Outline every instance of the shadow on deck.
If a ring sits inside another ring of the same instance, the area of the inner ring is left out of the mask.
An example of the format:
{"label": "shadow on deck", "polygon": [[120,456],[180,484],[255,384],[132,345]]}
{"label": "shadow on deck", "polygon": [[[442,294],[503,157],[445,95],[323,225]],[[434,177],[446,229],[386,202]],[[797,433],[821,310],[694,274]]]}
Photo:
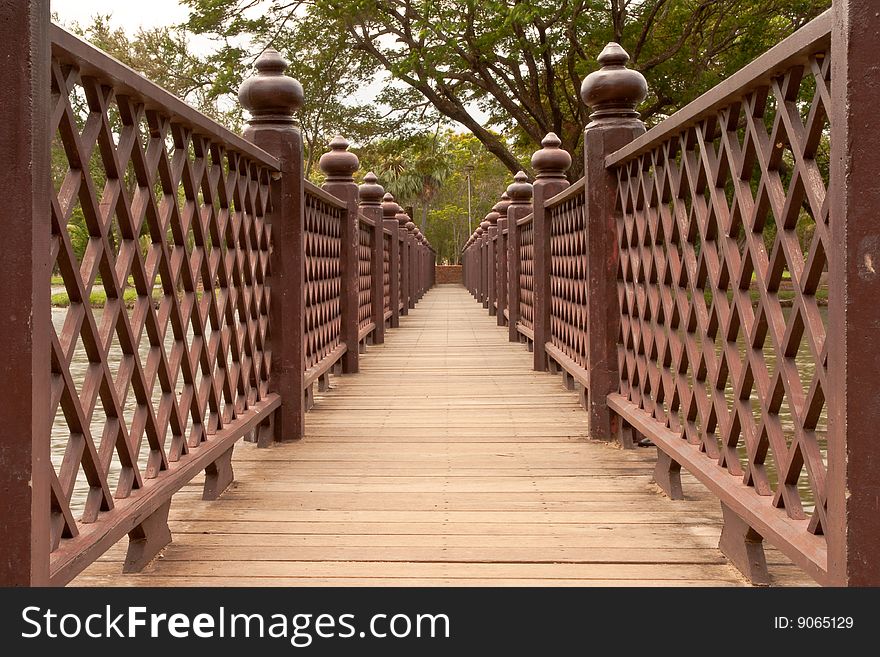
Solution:
{"label": "shadow on deck", "polygon": [[[557,377],[530,371],[531,357],[523,347],[507,342],[507,329],[498,328],[460,285],[433,288],[404,321],[408,328],[389,332],[384,345],[372,347],[362,358],[359,377],[334,377],[330,394],[323,394],[308,417],[306,439],[260,451],[252,444],[238,444],[235,455],[236,481],[217,502],[201,501],[201,480],[195,480],[174,497],[170,518],[174,541],[141,574],[121,575],[126,540],[121,542],[74,580],[73,585],[170,586],[199,585],[688,585],[741,586],[746,582],[717,549],[721,526],[719,502],[683,472],[684,501],[669,501],[651,481],[655,458],[654,449],[625,450],[586,441],[586,418],[575,393],[565,391]],[[768,564],[774,585],[809,585],[813,582],[776,550],[767,547]]]}

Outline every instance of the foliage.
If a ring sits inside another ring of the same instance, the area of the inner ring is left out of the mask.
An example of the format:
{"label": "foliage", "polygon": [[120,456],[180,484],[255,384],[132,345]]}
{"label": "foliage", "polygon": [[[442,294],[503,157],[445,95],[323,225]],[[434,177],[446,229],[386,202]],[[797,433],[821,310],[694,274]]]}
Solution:
{"label": "foliage", "polygon": [[242,114],[238,103],[223,102],[222,95],[215,93],[215,70],[209,63],[194,54],[189,45],[192,35],[182,28],[167,26],[139,29],[130,38],[122,28],[112,26],[112,15],[95,15],[91,23],[85,26],[76,23],[70,26],[71,31],[112,56],[171,93],[192,105],[201,112],[234,130],[240,129],[242,124]]}
{"label": "foliage", "polygon": [[[412,206],[423,231],[437,251],[439,262],[457,262],[461,248],[470,234],[497,201],[506,186],[505,179],[509,177],[503,164],[489,152],[475,136],[447,130],[431,134],[422,133],[411,138],[382,140],[357,152],[362,162],[360,172],[374,171],[385,188],[395,195],[396,200],[403,206]],[[468,222],[468,176],[470,176],[471,220]],[[529,161],[526,153],[518,153],[518,161]]]}
{"label": "foliage", "polygon": [[[189,28],[227,41],[246,37],[264,41],[308,29],[314,43],[335,44],[343,37],[350,51],[364,55],[364,69],[387,73],[444,117],[465,127],[513,173],[521,166],[504,135],[514,138],[523,149],[534,149],[549,130],[558,133],[566,149],[575,155],[571,175],[577,179],[582,172],[582,130],[589,117],[577,91],[584,76],[597,67],[595,58],[609,40],[619,41],[632,55],[631,66],[647,75],[650,93],[641,110],[650,123],[676,110],[830,6],[831,0],[428,0],[412,1],[336,0],[186,0],[193,9]],[[404,94],[406,106],[391,109],[414,110],[412,94]]]}

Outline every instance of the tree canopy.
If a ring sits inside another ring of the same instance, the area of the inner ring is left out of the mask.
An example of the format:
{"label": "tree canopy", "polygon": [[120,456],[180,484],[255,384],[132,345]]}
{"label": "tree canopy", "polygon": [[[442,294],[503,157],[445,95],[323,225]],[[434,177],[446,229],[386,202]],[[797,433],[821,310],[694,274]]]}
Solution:
{"label": "tree canopy", "polygon": [[[608,41],[617,40],[631,55],[630,65],[648,78],[649,96],[641,109],[644,119],[650,123],[678,109],[829,7],[832,0],[388,0],[185,0],[193,10],[188,28],[228,42],[245,37],[255,43],[271,43],[305,32],[318,49],[342,44],[363,66],[360,73],[384,74],[400,86],[389,85],[379,102],[390,103],[389,110],[410,113],[428,106],[437,114],[468,129],[511,173],[528,166],[516,157],[513,141],[534,149],[547,132],[557,132],[565,149],[575,154],[572,177],[581,175],[582,131],[589,113],[577,94],[582,78],[597,67],[595,58]],[[233,46],[224,46],[221,56],[235,54]],[[307,96],[322,89],[306,86]]]}

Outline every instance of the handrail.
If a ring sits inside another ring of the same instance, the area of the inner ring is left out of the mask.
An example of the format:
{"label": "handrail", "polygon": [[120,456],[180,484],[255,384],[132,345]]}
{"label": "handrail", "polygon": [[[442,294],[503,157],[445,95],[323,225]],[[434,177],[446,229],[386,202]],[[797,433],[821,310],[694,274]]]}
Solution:
{"label": "handrail", "polygon": [[207,116],[129,67],[55,24],[51,24],[49,29],[53,57],[60,64],[74,64],[79,68],[80,74],[95,77],[114,87],[119,95],[127,94],[134,100],[144,104],[145,108],[159,110],[172,116],[198,134],[224,143],[228,149],[252,158],[261,164],[277,171],[280,167],[279,160]]}
{"label": "handrail", "polygon": [[585,178],[582,177],[574,183],[572,185],[555,196],[545,201],[544,206],[546,210],[551,210],[566,202],[568,200],[580,194],[584,193],[585,183]]}
{"label": "handrail", "polygon": [[[322,190],[303,178],[303,162],[288,155],[302,152],[302,134],[290,129],[303,95],[299,83],[282,74],[288,64],[271,48],[259,56],[241,103],[253,114],[242,138],[106,54],[55,25],[25,12],[10,19],[25,37],[0,47],[3,61],[24,56],[35,75],[5,76],[15,107],[26,108],[19,148],[0,152],[5,170],[22,175],[19,188],[3,186],[11,207],[31,209],[3,222],[28,237],[17,242],[27,252],[3,262],[4,277],[27,282],[28,292],[12,296],[8,316],[27,339],[16,344],[27,355],[0,373],[3,390],[22,390],[16,399],[29,423],[15,425],[14,460],[0,471],[0,487],[12,502],[4,507],[5,557],[0,564],[1,585],[64,585],[128,533],[130,543],[123,567],[129,573],[143,568],[172,540],[167,518],[174,494],[204,470],[203,499],[214,500],[233,482],[232,449],[242,438],[261,447],[303,436],[306,412],[341,358],[343,371],[355,374],[360,341],[381,340],[387,312],[383,302],[391,273],[409,269],[394,290],[412,308],[433,282],[434,255],[424,235],[398,232],[404,256],[377,203],[358,217],[354,180]],[[329,160],[350,173],[352,157],[343,140],[335,140]],[[50,300],[49,275],[60,277],[67,299]],[[360,251],[353,242],[355,229],[360,231]],[[355,301],[340,309],[342,294]],[[29,378],[18,365],[30,362]]]}
{"label": "handrail", "polygon": [[673,135],[695,124],[707,115],[714,112],[754,89],[758,85],[799,64],[807,64],[810,55],[827,50],[830,44],[835,10],[829,9],[796,32],[738,71],[622,148],[606,157],[605,164],[609,168],[621,166],[650,150],[654,144],[664,141]]}
{"label": "handrail", "polygon": [[[659,447],[655,481],[672,498],[682,497],[680,471],[683,466],[719,497],[724,515],[721,549],[754,583],[767,583],[761,540],[767,540],[821,583],[880,583],[880,573],[866,555],[880,550],[873,481],[864,469],[850,467],[854,453],[877,458],[864,440],[880,413],[846,417],[847,410],[877,394],[861,353],[853,354],[848,339],[868,350],[876,313],[869,305],[864,262],[875,262],[876,200],[863,194],[872,184],[876,149],[870,123],[880,96],[872,85],[877,32],[852,23],[865,19],[866,1],[834,0],[836,5],[646,133],[635,109],[647,92],[643,76],[626,68],[627,53],[610,43],[600,57],[603,69],[587,77],[580,92],[594,111],[584,134],[585,177],[550,198],[536,194],[533,214],[509,222],[510,246],[505,263],[493,263],[492,232],[474,231],[462,251],[464,285],[485,308],[501,307],[500,287],[510,289],[509,340],[528,343],[536,370],[562,371],[567,388],[581,386],[592,439],[617,441],[630,448],[646,437]],[[531,161],[559,166],[568,160],[551,132]],[[537,176],[535,186],[562,179],[557,172]],[[508,188],[525,198],[524,175]]]}

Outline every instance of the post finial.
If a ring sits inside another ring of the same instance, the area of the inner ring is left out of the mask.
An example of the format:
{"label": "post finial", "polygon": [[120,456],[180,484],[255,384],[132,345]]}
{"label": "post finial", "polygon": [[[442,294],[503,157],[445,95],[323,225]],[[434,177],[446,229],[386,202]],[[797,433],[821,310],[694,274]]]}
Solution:
{"label": "post finial", "polygon": [[402,207],[398,206],[398,210],[395,216],[398,222],[400,228],[407,228],[407,224],[411,222],[409,215],[406,213]]}
{"label": "post finial", "polygon": [[257,126],[261,124],[295,124],[294,112],[300,108],[304,101],[304,94],[301,82],[283,74],[289,63],[274,49],[268,47],[257,59],[254,65],[257,73],[244,81],[239,90],[239,102],[250,114],[249,126]]}
{"label": "post finial", "polygon": [[511,199],[507,191],[504,191],[501,196],[499,201],[493,206],[492,210],[499,214],[499,219],[506,219],[507,215],[507,211],[511,203]]}
{"label": "post finial", "polygon": [[640,115],[634,108],[647,97],[647,82],[640,72],[626,68],[626,64],[629,60],[629,54],[618,44],[612,41],[603,50],[596,60],[602,65],[599,70],[589,74],[584,80],[581,87],[581,96],[586,105],[594,110],[590,117],[594,123],[616,120],[625,120],[638,119]]}
{"label": "post finial", "polygon": [[396,219],[397,213],[401,211],[400,206],[396,203],[392,193],[385,193],[382,201],[383,219],[386,220]]}
{"label": "post finial", "polygon": [[535,152],[531,159],[531,164],[537,173],[536,178],[541,180],[552,179],[565,180],[565,174],[572,162],[571,155],[560,147],[562,142],[555,133],[549,132],[541,142],[542,148]]}
{"label": "post finial", "polygon": [[532,199],[532,184],[528,182],[528,177],[523,171],[519,171],[514,177],[514,182],[508,186],[507,193],[511,200],[511,205],[527,205],[531,203]]}
{"label": "post finial", "polygon": [[322,155],[319,161],[319,167],[326,177],[326,182],[341,183],[353,183],[353,174],[359,167],[359,161],[356,155],[348,151],[350,143],[341,136],[337,135],[330,142],[330,151]]}
{"label": "post finial", "polygon": [[378,177],[372,172],[368,172],[364,178],[364,182],[359,187],[359,202],[361,206],[378,207],[382,207],[383,196],[385,192],[384,188],[378,183]]}

